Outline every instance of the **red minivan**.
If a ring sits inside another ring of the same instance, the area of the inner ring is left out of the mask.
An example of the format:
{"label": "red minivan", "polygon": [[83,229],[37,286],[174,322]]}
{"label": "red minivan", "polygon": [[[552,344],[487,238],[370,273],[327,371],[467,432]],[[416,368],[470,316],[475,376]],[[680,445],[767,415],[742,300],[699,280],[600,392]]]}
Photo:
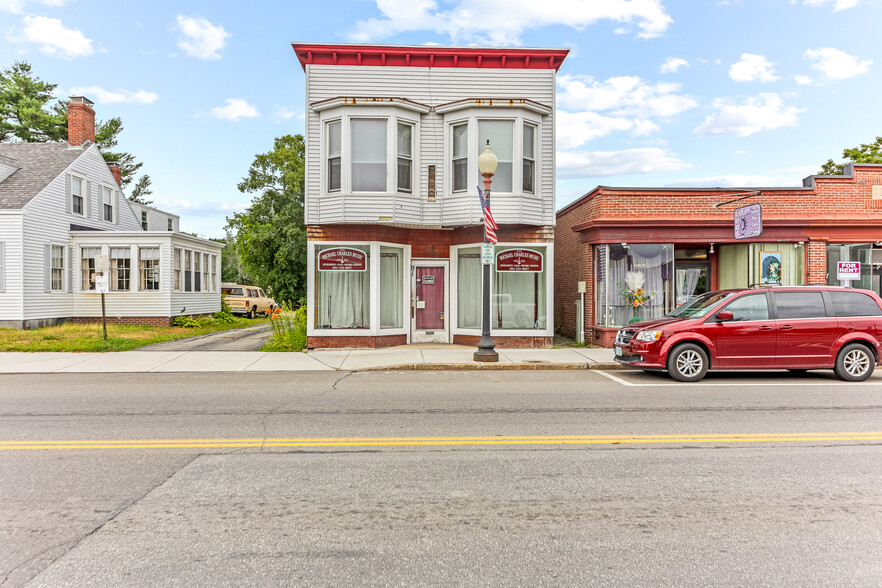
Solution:
{"label": "red minivan", "polygon": [[618,362],[647,371],[666,371],[677,381],[692,382],[702,379],[709,369],[784,369],[800,372],[810,369],[832,369],[841,380],[862,381],[869,378],[879,360],[882,343],[882,299],[872,291],[829,286],[802,286],[728,290],[712,292],[691,299],[663,318],[646,320],[629,325],[618,332],[615,341],[615,358]]}

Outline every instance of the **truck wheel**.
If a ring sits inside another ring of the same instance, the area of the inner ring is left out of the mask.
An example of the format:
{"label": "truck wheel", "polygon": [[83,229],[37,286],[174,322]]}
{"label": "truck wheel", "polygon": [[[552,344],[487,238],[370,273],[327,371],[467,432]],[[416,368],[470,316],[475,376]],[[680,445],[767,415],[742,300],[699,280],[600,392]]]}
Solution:
{"label": "truck wheel", "polygon": [[863,381],[869,378],[873,373],[875,365],[875,356],[867,347],[859,343],[852,343],[843,347],[838,354],[834,369],[835,375],[841,380],[854,382]]}
{"label": "truck wheel", "polygon": [[252,307],[249,311],[247,315],[248,318],[250,319],[254,319],[256,316],[256,307]]}
{"label": "truck wheel", "polygon": [[670,376],[677,381],[686,382],[695,382],[700,380],[704,377],[708,370],[708,360],[706,352],[698,345],[690,343],[686,343],[678,346],[669,353],[667,361],[667,369]]}

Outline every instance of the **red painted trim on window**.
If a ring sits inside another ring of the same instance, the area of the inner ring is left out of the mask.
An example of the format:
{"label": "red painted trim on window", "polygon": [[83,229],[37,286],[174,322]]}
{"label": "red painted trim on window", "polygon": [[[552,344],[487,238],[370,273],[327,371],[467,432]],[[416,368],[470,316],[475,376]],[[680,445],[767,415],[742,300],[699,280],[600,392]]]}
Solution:
{"label": "red painted trim on window", "polygon": [[557,71],[569,53],[569,49],[550,49],[415,46],[343,45],[317,44],[294,44],[292,46],[304,70],[307,64],[419,67],[485,68],[530,69],[553,69]]}

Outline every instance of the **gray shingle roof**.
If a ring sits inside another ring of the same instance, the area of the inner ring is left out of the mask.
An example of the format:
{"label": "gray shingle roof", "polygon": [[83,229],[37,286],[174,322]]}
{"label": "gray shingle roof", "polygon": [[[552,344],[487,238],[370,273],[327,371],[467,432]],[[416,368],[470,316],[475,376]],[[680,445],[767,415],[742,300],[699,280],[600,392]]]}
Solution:
{"label": "gray shingle roof", "polygon": [[0,156],[13,161],[19,168],[0,183],[0,209],[19,209],[23,207],[69,166],[75,160],[86,151],[82,148],[69,148],[67,142],[48,142],[46,143],[0,143]]}

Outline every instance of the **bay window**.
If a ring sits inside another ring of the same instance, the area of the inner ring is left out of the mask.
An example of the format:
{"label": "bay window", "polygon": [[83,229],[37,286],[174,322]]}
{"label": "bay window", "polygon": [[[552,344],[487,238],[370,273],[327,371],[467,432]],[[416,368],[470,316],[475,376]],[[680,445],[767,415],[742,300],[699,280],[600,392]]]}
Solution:
{"label": "bay window", "polygon": [[413,125],[399,122],[397,126],[397,188],[398,192],[412,193],[413,146]]}
{"label": "bay window", "polygon": [[468,166],[468,124],[454,124],[451,129],[452,157],[452,161],[453,191],[455,192],[467,190]]}
{"label": "bay window", "polygon": [[381,192],[386,191],[387,181],[387,121],[383,119],[351,119],[351,186],[353,192]]}
{"label": "bay window", "polygon": [[[514,122],[501,120],[479,120],[478,125],[478,150],[479,154],[488,141],[498,160],[498,165],[492,179],[492,191],[497,192],[503,192],[508,193],[512,192],[513,150],[513,142]],[[482,179],[479,174],[478,181],[481,186]]]}
{"label": "bay window", "polygon": [[341,122],[338,120],[327,124],[327,192],[333,192],[340,191],[341,187],[341,157],[342,151]]}
{"label": "bay window", "polygon": [[522,189],[524,193],[534,193],[535,161],[535,143],[536,127],[529,124],[524,124],[523,129],[523,152],[522,165],[523,169],[522,178]]}

